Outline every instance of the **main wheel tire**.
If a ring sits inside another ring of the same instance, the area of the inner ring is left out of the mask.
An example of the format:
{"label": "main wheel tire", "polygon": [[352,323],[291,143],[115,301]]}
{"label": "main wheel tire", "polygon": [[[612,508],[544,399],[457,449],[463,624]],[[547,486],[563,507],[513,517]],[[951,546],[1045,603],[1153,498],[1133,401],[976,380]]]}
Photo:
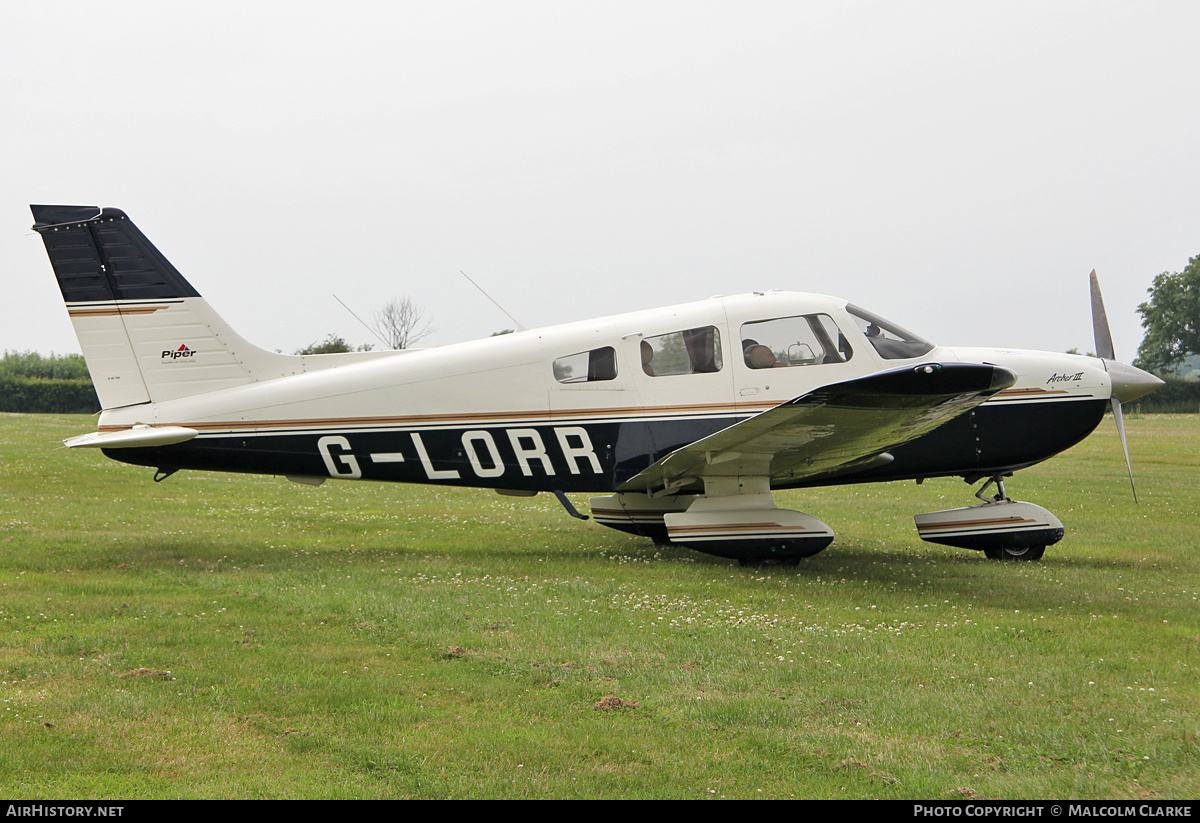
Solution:
{"label": "main wheel tire", "polygon": [[1039,560],[1044,556],[1045,546],[1029,546],[1031,547],[1013,548],[1002,547],[996,548],[988,548],[984,550],[985,554],[989,559],[996,560],[1035,561]]}

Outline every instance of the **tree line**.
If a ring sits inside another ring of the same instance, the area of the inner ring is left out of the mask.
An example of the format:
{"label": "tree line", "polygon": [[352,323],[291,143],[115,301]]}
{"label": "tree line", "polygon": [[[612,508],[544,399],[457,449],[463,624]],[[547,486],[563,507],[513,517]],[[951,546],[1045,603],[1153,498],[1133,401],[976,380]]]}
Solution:
{"label": "tree line", "polygon": [[0,412],[49,413],[95,413],[101,408],[82,354],[44,355],[29,351],[24,352],[6,351],[0,361]]}
{"label": "tree line", "polygon": [[[394,350],[409,349],[435,331],[423,311],[408,296],[389,300],[374,316],[376,326],[367,328],[387,347]],[[374,343],[352,347],[341,335],[330,334],[321,342],[315,342],[294,352],[299,355],[338,353],[373,350]]]}
{"label": "tree line", "polygon": [[[46,355],[31,351],[6,351],[0,359],[0,412],[29,413],[94,413],[100,411],[100,404],[82,354]],[[421,309],[408,297],[390,299],[375,315],[376,328],[372,330],[387,347],[394,349],[409,348],[435,331]],[[330,334],[322,342],[315,342],[294,352],[299,355],[320,354],[371,350],[373,343],[352,348],[341,335]]]}

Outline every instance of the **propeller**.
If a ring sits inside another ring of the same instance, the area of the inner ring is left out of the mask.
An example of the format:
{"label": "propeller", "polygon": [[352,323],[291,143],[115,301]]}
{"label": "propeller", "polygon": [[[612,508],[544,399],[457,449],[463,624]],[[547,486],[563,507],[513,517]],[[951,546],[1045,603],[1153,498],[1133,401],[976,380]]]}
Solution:
{"label": "propeller", "polygon": [[1096,272],[1092,270],[1090,278],[1093,330],[1097,356],[1101,359],[1112,380],[1111,402],[1114,418],[1126,461],[1135,503],[1137,498],[1122,412],[1122,402],[1129,402],[1153,391],[1163,384],[1162,380],[1143,370],[1117,362],[1111,335]]}

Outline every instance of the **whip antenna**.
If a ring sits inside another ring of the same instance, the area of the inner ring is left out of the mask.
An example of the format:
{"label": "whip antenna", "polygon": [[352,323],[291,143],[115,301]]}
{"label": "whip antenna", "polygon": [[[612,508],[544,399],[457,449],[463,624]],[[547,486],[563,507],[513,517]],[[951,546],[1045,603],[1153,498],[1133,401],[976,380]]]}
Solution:
{"label": "whip antenna", "polygon": [[460,273],[486,297],[504,314],[515,324],[517,331],[527,331],[526,327],[522,324],[489,295],[486,291],[460,269]]}
{"label": "whip antenna", "polygon": [[381,342],[386,349],[393,350],[393,347],[389,344],[370,326],[357,315],[350,307],[334,294],[333,297],[336,300],[377,339]]}

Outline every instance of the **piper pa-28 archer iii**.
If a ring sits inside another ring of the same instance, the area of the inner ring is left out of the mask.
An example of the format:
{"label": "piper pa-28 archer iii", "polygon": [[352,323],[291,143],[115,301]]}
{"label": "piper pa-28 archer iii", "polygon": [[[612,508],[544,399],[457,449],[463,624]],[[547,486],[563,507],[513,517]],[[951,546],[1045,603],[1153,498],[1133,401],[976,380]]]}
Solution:
{"label": "piper pa-28 archer iii", "polygon": [[1092,298],[1098,357],[1021,350],[941,347],[847,301],[820,295],[774,291],[722,297],[427,349],[288,356],[259,349],[234,332],[121,211],[109,207],[31,206],[102,406],[98,431],[65,440],[66,446],[99,448],[112,459],[155,468],[157,481],[181,469],[273,474],[316,485],[327,478],[475,486],[523,496],[553,491],[571,514],[581,518],[564,493],[590,493],[591,514],[599,524],[748,563],[795,560],[820,552],[833,541],[832,529],[811,515],[775,506],[774,489],[954,476],[980,486],[977,505],[915,516],[923,540],[976,550],[996,559],[1036,559],[1065,533],[1061,522],[1043,507],[1007,498],[1003,479],[1075,445],[1096,428],[1111,401],[1124,445],[1121,405],[1154,390],[1162,381],[1145,372],[1116,362],[1093,271]]}

